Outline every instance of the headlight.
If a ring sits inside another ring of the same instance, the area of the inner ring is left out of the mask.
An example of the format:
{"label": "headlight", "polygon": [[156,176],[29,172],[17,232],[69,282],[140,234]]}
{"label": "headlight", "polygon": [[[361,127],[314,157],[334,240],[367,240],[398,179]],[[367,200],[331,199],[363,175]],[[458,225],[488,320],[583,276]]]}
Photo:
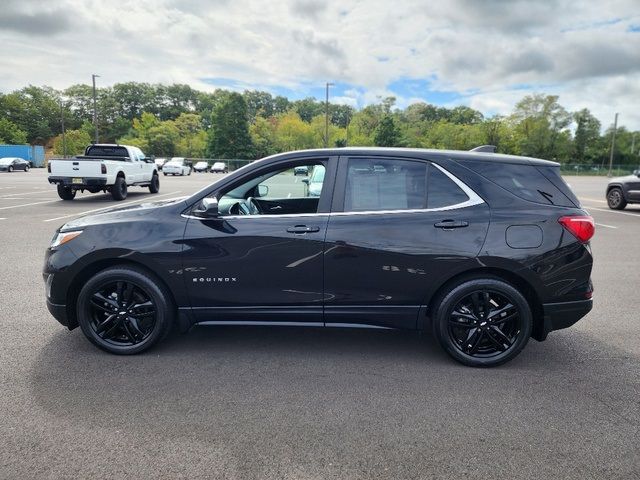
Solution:
{"label": "headlight", "polygon": [[58,232],[54,238],[52,242],[51,247],[56,247],[64,244],[72,240],[78,236],[82,233],[81,229],[80,231]]}

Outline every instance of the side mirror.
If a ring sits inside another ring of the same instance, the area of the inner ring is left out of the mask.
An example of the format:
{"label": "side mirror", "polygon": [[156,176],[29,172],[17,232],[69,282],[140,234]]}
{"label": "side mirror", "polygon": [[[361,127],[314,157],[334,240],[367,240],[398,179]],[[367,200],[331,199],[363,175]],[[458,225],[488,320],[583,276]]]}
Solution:
{"label": "side mirror", "polygon": [[193,211],[194,215],[199,217],[206,218],[213,218],[219,216],[218,204],[218,200],[214,197],[212,198],[204,198],[201,202],[200,206]]}
{"label": "side mirror", "polygon": [[260,184],[259,186],[258,184],[258,197],[264,197],[268,195],[269,191],[269,186]]}

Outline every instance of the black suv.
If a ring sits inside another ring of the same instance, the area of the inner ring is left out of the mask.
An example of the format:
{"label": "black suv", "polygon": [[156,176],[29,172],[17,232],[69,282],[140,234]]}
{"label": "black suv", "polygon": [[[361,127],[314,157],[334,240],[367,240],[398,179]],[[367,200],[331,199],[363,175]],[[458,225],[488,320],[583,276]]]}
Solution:
{"label": "black suv", "polygon": [[[451,357],[470,366],[495,366],[516,356],[531,337],[543,341],[550,331],[570,326],[592,309],[592,257],[588,241],[594,233],[594,223],[559,174],[559,165],[548,161],[489,153],[400,149],[347,148],[292,152],[269,157],[245,166],[186,199],[124,207],[76,219],[59,228],[47,253],[44,271],[48,309],[69,330],[79,325],[89,340],[102,349],[121,355],[142,352],[163,338],[173,326],[185,332],[194,324],[244,324],[341,327],[372,327],[431,330]],[[302,165],[309,171],[325,169],[319,195],[309,194],[309,183],[294,173]]]}
{"label": "black suv", "polygon": [[632,175],[612,179],[608,184],[606,193],[606,197],[609,208],[618,210],[622,210],[629,204],[636,203],[640,203],[640,170],[635,170]]}

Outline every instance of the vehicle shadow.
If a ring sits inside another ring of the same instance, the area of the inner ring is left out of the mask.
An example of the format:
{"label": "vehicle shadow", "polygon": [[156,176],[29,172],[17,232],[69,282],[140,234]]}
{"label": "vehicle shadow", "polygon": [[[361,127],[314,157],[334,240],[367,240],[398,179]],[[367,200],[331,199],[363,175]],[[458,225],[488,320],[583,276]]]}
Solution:
{"label": "vehicle shadow", "polygon": [[[441,454],[441,462],[460,460],[455,450],[470,447],[480,454],[496,447],[485,443],[485,438],[502,438],[505,419],[509,419],[509,438],[526,438],[530,450],[543,452],[557,442],[557,431],[576,432],[570,440],[577,449],[584,433],[576,431],[576,416],[583,422],[600,422],[602,429],[628,434],[630,445],[592,439],[604,453],[612,451],[612,462],[624,452],[633,449],[633,432],[640,423],[640,407],[632,404],[639,388],[640,362],[580,332],[558,332],[543,343],[532,341],[521,355],[507,365],[492,369],[475,369],[462,366],[449,359],[433,340],[413,332],[271,327],[196,327],[188,334],[174,336],[147,353],[136,356],[115,356],[97,350],[77,331],[54,334],[35,360],[29,383],[36,403],[52,415],[90,427],[159,438],[182,438],[193,444],[224,444],[230,463],[241,468],[264,468],[264,448],[270,448],[271,466],[300,461],[299,468],[327,468],[328,458],[336,465],[349,464],[356,458],[365,459],[375,467],[369,473],[384,471],[378,451],[392,447],[394,459],[411,470],[424,449],[440,449],[439,432],[445,432],[454,447]],[[530,462],[529,452],[522,451],[514,456]],[[576,465],[587,460],[586,454],[574,456]]]}

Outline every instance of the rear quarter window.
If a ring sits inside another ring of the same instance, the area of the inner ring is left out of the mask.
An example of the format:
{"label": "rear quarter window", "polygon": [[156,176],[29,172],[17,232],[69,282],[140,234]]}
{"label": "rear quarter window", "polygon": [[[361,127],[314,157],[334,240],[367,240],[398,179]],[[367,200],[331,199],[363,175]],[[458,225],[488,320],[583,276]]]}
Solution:
{"label": "rear quarter window", "polygon": [[[552,171],[560,169],[557,167],[538,167],[534,165],[522,164],[513,164],[498,162],[491,162],[472,160],[462,160],[461,164],[470,169],[522,199],[536,203],[572,207],[579,206],[578,201],[558,173]],[[539,168],[551,170],[545,175]],[[571,197],[562,192],[565,188]],[[556,177],[554,182],[548,176]]]}

